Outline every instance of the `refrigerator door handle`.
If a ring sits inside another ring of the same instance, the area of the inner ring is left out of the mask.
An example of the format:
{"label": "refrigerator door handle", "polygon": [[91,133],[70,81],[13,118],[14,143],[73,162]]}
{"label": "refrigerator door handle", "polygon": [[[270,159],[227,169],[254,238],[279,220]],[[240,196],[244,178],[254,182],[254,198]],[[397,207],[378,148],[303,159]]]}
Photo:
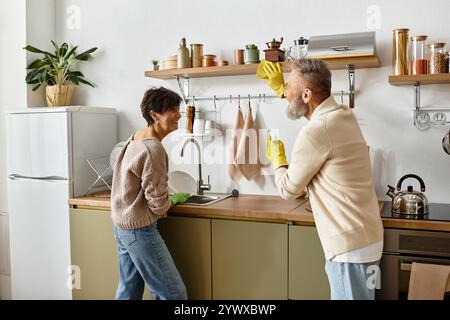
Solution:
{"label": "refrigerator door handle", "polygon": [[63,177],[57,176],[51,176],[37,177],[25,176],[17,174],[12,174],[8,175],[8,178],[12,180],[23,179],[42,180],[52,180],[63,181],[67,181],[68,179]]}

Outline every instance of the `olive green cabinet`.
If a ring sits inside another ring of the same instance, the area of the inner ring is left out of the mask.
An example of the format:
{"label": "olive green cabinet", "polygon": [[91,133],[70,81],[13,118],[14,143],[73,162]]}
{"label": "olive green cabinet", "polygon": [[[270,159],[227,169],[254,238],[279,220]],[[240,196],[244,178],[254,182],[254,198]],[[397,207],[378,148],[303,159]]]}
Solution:
{"label": "olive green cabinet", "polygon": [[212,293],[213,299],[288,299],[288,224],[226,220],[212,219]]}
{"label": "olive green cabinet", "polygon": [[187,290],[188,299],[211,299],[211,220],[206,218],[196,218],[171,216],[166,219],[160,219],[163,226],[161,229],[164,230],[164,237],[170,252],[184,282]]}
{"label": "olive green cabinet", "polygon": [[294,225],[289,225],[289,299],[299,300],[302,299],[330,299],[330,294],[329,283],[325,271],[325,260],[324,255],[317,231],[315,227]]}
{"label": "olive green cabinet", "polygon": [[[113,233],[113,226],[109,211],[77,209],[71,209],[70,214],[71,257],[73,272],[73,283],[75,286],[72,293],[74,300],[97,299],[114,299],[118,281],[118,267],[117,248]],[[145,289],[144,299],[153,299],[152,295]],[[79,288],[76,286],[78,277],[79,277]]]}
{"label": "olive green cabinet", "polygon": [[[158,228],[185,283],[189,299],[329,299],[330,295],[328,282],[324,268],[325,261],[321,245],[315,227],[278,223],[170,216],[158,221]],[[80,209],[71,209],[70,217],[72,265],[75,267],[73,275],[80,275],[80,287],[73,288],[73,299],[114,299],[118,281],[118,269],[117,248],[112,229],[113,225],[108,211]],[[146,287],[144,299],[154,299]]]}

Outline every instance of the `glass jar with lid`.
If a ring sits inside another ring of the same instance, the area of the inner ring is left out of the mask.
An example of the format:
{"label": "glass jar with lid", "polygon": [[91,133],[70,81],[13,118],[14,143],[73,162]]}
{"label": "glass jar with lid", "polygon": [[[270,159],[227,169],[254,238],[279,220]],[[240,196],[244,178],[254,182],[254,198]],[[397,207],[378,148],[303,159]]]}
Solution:
{"label": "glass jar with lid", "polygon": [[429,69],[429,73],[432,74],[445,73],[449,70],[447,69],[446,68],[446,56],[445,43],[434,43],[428,45],[428,51]]}
{"label": "glass jar with lid", "polygon": [[424,74],[428,74],[428,60],[426,56],[426,45],[427,35],[421,35],[417,36],[411,37],[410,56],[410,75]]}
{"label": "glass jar with lid", "polygon": [[392,59],[393,73],[395,75],[407,75],[408,73],[407,53],[409,36],[409,29],[404,28],[398,29],[393,30],[393,61]]}

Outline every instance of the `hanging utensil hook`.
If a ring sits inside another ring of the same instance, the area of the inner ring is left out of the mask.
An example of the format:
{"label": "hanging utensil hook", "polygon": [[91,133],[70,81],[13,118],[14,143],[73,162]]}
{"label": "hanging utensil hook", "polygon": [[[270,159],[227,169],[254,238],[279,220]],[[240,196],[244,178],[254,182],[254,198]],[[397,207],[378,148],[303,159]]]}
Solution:
{"label": "hanging utensil hook", "polygon": [[214,108],[216,112],[217,110],[216,101],[217,99],[215,94],[213,97]]}

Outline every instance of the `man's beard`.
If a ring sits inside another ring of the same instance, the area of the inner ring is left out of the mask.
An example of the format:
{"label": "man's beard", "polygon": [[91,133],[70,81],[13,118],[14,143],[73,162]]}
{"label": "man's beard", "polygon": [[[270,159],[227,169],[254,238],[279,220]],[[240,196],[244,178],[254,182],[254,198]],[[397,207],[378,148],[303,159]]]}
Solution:
{"label": "man's beard", "polygon": [[292,120],[296,120],[302,118],[307,113],[308,109],[308,105],[302,101],[301,96],[302,95],[298,95],[295,100],[291,103],[288,104],[286,111],[287,117]]}

